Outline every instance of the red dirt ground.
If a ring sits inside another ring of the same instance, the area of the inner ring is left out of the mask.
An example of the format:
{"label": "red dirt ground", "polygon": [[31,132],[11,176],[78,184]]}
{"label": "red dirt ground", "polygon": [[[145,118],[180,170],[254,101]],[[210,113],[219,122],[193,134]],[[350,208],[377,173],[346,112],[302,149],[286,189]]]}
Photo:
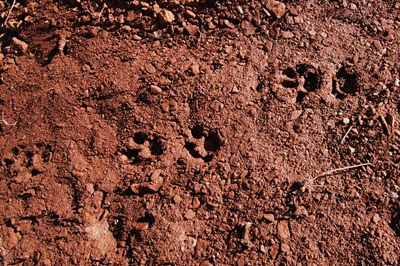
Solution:
{"label": "red dirt ground", "polygon": [[4,265],[348,265],[398,265],[400,251],[399,172],[400,154],[399,51],[400,1],[223,1],[215,0],[133,1],[48,1],[0,1],[1,26],[0,145],[0,262]]}

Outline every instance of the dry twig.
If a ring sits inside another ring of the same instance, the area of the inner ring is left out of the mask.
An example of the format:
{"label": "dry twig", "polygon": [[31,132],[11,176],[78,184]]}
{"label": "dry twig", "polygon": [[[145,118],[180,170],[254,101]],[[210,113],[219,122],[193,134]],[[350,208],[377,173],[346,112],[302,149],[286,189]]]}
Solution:
{"label": "dry twig", "polygon": [[371,163],[366,163],[362,164],[356,165],[340,168],[339,168],[325,172],[321,174],[314,178],[312,179],[314,180],[321,177],[332,175],[336,173],[341,171],[345,171],[358,168],[365,166],[371,165]]}
{"label": "dry twig", "polygon": [[8,21],[12,11],[16,3],[16,0],[13,0],[13,2],[10,9],[5,21],[3,23],[1,27],[3,27],[1,28],[5,27]]}
{"label": "dry twig", "polygon": [[107,6],[106,3],[104,3],[102,8],[99,14],[98,22],[102,21],[101,20],[101,17],[104,10]]}
{"label": "dry twig", "polygon": [[0,123],[1,122],[8,126],[15,126],[17,124],[17,120],[15,123],[9,123],[6,121],[2,119],[1,121],[0,119]]}
{"label": "dry twig", "polygon": [[343,144],[350,131],[353,127],[354,126],[350,126],[349,128],[342,139],[340,143],[341,144]]}
{"label": "dry twig", "polygon": [[346,171],[358,168],[365,166],[371,165],[371,163],[366,163],[362,164],[356,165],[340,168],[334,169],[323,173],[313,178],[308,178],[303,181],[304,182],[300,182],[301,186],[298,190],[297,190],[292,193],[296,195],[302,193],[307,189],[310,187],[314,186],[318,186],[319,185],[314,185],[314,181],[319,178],[332,175],[342,171]]}

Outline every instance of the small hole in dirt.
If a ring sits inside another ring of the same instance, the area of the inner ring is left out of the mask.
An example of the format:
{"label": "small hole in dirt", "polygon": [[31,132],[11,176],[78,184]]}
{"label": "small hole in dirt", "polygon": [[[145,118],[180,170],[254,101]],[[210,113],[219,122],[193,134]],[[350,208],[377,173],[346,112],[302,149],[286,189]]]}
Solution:
{"label": "small hole in dirt", "polygon": [[199,125],[196,126],[191,130],[192,134],[193,137],[197,139],[200,139],[203,135],[203,127],[202,127]]}
{"label": "small hole in dirt", "polygon": [[295,88],[299,85],[297,81],[287,80],[283,80],[281,84],[283,84],[281,85],[287,88]]}
{"label": "small hole in dirt", "polygon": [[304,88],[308,91],[315,91],[320,85],[320,78],[318,74],[316,73],[311,73],[309,72],[306,77],[305,82]]}
{"label": "small hole in dirt", "polygon": [[201,158],[201,157],[197,151],[195,151],[195,149],[196,145],[191,143],[186,143],[185,146],[186,149],[188,150],[192,157],[197,158]]}
{"label": "small hole in dirt", "polygon": [[162,147],[162,143],[160,139],[157,136],[151,143],[150,148],[151,154],[154,155],[162,155],[163,153]]}
{"label": "small hole in dirt", "polygon": [[266,82],[261,82],[257,85],[256,90],[258,92],[264,91],[262,90],[269,84],[264,83]]}
{"label": "small hole in dirt", "polygon": [[29,151],[28,150],[25,154],[27,158],[32,158],[33,157],[33,153]]}
{"label": "small hole in dirt", "polygon": [[15,162],[11,159],[4,159],[4,162],[7,167],[9,167]]}
{"label": "small hole in dirt", "polygon": [[213,155],[211,154],[209,155],[208,155],[203,158],[204,160],[204,162],[209,162],[213,159]]}
{"label": "small hole in dirt", "polygon": [[37,143],[34,145],[38,148],[44,147],[43,146],[43,144],[41,143]]}
{"label": "small hole in dirt", "polygon": [[31,175],[34,176],[38,175],[40,173],[37,169],[33,169],[32,171],[31,169]]}
{"label": "small hole in dirt", "polygon": [[299,133],[300,131],[300,126],[299,125],[295,125],[294,124],[293,129],[296,133]]}
{"label": "small hole in dirt", "polygon": [[290,67],[286,69],[282,72],[288,77],[291,78],[295,78],[296,76],[296,71],[292,68]]}
{"label": "small hole in dirt", "polygon": [[49,161],[51,156],[51,152],[44,152],[42,155],[43,162],[48,162]]}
{"label": "small hole in dirt", "polygon": [[177,160],[177,164],[181,166],[182,166],[186,165],[186,160],[184,158],[180,158]]}
{"label": "small hole in dirt", "polygon": [[148,223],[149,228],[151,228],[152,224],[155,222],[155,218],[152,214],[148,213],[146,213],[144,217],[139,218],[137,221],[139,223]]}
{"label": "small hole in dirt", "polygon": [[299,103],[302,101],[307,94],[307,93],[299,91],[297,96],[296,98],[296,102]]}
{"label": "small hole in dirt", "polygon": [[125,152],[122,153],[125,154],[128,158],[129,159],[136,158],[138,156],[138,152],[140,151],[137,150],[128,150]]}
{"label": "small hole in dirt", "polygon": [[297,73],[299,73],[299,75],[304,76],[305,80],[304,88],[308,91],[314,91],[320,87],[321,83],[321,78],[319,73],[317,69],[310,65],[305,64],[301,64],[296,67]]}
{"label": "small hole in dirt", "polygon": [[306,64],[299,64],[301,65],[297,65],[296,69],[298,74],[303,75],[305,75],[303,74],[307,71],[308,67]]}
{"label": "small hole in dirt", "polygon": [[15,148],[12,148],[12,151],[14,155],[18,155],[19,153],[19,149],[17,147],[13,147]]}
{"label": "small hole in dirt", "polygon": [[146,139],[147,139],[146,135],[145,135],[141,132],[137,132],[139,133],[135,133],[133,140],[134,138],[134,142],[136,142],[138,144],[143,144]]}
{"label": "small hole in dirt", "polygon": [[337,74],[337,78],[339,79],[340,89],[342,91],[346,93],[353,93],[357,92],[359,88],[358,79],[358,75],[353,69],[349,69],[344,66],[342,66],[339,70]]}
{"label": "small hole in dirt", "polygon": [[388,37],[389,36],[389,32],[387,30],[383,32],[383,37]]}
{"label": "small hole in dirt", "polygon": [[300,189],[304,186],[303,185],[302,183],[297,181],[298,182],[294,182],[290,187],[290,190],[293,191],[295,191]]}
{"label": "small hole in dirt", "polygon": [[215,152],[220,148],[221,144],[220,138],[216,132],[211,132],[207,138],[205,140],[204,146],[207,151]]}
{"label": "small hole in dirt", "polygon": [[400,112],[400,101],[397,105],[397,110],[399,114]]}
{"label": "small hole in dirt", "polygon": [[342,91],[348,93],[353,93],[357,92],[358,84],[357,79],[357,75],[353,74],[354,75],[348,75],[346,78],[342,88]]}

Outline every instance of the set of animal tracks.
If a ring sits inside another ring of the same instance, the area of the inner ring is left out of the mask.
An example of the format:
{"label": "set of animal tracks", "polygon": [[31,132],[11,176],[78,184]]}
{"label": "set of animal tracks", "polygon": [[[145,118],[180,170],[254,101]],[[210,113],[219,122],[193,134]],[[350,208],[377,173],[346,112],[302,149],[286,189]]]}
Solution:
{"label": "set of animal tracks", "polygon": [[352,94],[358,91],[360,86],[359,75],[354,67],[342,65],[337,69],[329,69],[323,72],[318,66],[314,66],[310,64],[299,64],[294,67],[290,66],[276,74],[275,78],[276,80],[271,86],[271,90],[275,97],[280,101],[292,104],[300,103],[311,93],[319,93],[325,100],[329,102],[335,99],[344,99],[347,95]]}
{"label": "set of animal tracks", "polygon": [[[162,155],[168,153],[170,145],[177,147],[179,146],[179,140],[173,141],[166,139],[159,135],[153,134],[147,134],[143,132],[138,132],[124,141],[120,151],[124,158],[123,160],[131,164],[139,164],[161,156]],[[207,162],[211,161],[215,154],[224,143],[223,137],[219,131],[215,130],[205,130],[201,125],[197,125],[192,128],[184,131],[176,137],[179,139],[184,139],[182,144],[184,151],[176,152],[176,156],[172,157],[186,157],[182,154],[186,154],[193,158],[200,158]],[[174,158],[178,160],[182,158]]]}

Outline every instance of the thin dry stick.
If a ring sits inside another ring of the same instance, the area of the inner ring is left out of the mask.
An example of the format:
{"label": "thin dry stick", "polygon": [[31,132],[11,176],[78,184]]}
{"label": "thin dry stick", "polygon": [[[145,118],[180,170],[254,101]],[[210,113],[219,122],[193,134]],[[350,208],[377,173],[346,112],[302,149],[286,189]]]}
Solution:
{"label": "thin dry stick", "polygon": [[99,14],[98,22],[100,22],[102,14],[106,6],[106,4],[104,3],[102,8]]}
{"label": "thin dry stick", "polygon": [[340,143],[342,145],[344,143],[345,139],[348,135],[353,126],[350,126],[349,128],[342,139]]}
{"label": "thin dry stick", "polygon": [[4,120],[0,120],[0,122],[1,122],[8,126],[14,126],[17,124],[17,120],[16,122],[11,124],[12,123],[8,123],[8,122]]}
{"label": "thin dry stick", "polygon": [[5,21],[2,25],[3,28],[7,23],[12,11],[14,6],[15,6],[16,2],[16,0],[14,0],[12,4],[8,14]]}
{"label": "thin dry stick", "polygon": [[371,165],[371,163],[365,163],[363,164],[362,164],[340,168],[332,170],[325,172],[314,178],[314,180],[318,178],[331,175],[336,173],[340,171],[345,171],[353,169],[358,168],[365,166]]}

